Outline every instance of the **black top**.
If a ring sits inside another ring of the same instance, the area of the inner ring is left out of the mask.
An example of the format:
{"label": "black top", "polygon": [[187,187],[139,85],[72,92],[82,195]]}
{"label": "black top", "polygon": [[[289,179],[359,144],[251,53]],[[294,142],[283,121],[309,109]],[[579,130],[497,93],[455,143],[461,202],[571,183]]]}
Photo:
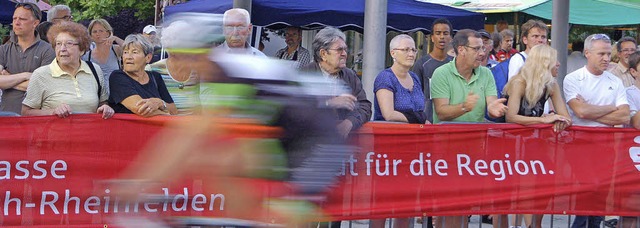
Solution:
{"label": "black top", "polygon": [[143,85],[127,75],[127,74],[120,70],[116,70],[111,73],[109,81],[110,89],[109,103],[116,113],[134,113],[126,108],[121,102],[128,97],[134,95],[138,95],[144,99],[153,98],[159,98],[168,103],[174,103],[160,74],[156,72],[145,71],[149,76],[149,82]]}
{"label": "black top", "polygon": [[[544,113],[544,106],[546,102],[549,98],[550,96],[547,92],[546,87],[543,92],[543,96],[536,102],[533,107],[529,108],[529,104],[526,100],[524,96],[521,99],[519,108],[518,113],[518,115],[530,117],[541,117]],[[501,117],[496,119],[495,122],[505,123],[506,122],[506,118],[507,117],[503,116]],[[509,95],[503,95],[504,98],[509,99]]]}
{"label": "black top", "polygon": [[544,113],[544,105],[547,100],[550,96],[546,93],[546,89],[544,89],[543,94],[540,98],[533,106],[533,107],[529,108],[529,104],[523,96],[520,103],[520,107],[518,111],[518,115],[526,116],[531,117],[541,117]]}

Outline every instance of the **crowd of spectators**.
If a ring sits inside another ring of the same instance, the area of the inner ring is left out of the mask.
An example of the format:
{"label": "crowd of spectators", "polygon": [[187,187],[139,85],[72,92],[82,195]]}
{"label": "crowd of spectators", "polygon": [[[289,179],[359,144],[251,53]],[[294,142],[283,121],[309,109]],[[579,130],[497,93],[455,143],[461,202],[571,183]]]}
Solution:
{"label": "crowd of spectators", "polygon": [[[405,34],[396,35],[389,43],[389,53],[394,63],[376,76],[372,91],[365,91],[358,75],[346,66],[348,51],[345,34],[336,28],[326,27],[314,36],[311,52],[302,46],[301,28],[289,27],[285,30],[285,46],[273,56],[290,62],[294,68],[313,73],[333,82],[326,90],[332,91],[347,87],[348,93],[335,93],[330,97],[319,99],[318,104],[335,110],[337,133],[344,138],[370,120],[424,124],[457,123],[476,123],[492,121],[522,124],[553,124],[557,133],[572,125],[616,127],[625,126],[640,129],[639,53],[635,38],[624,37],[615,44],[606,34],[591,34],[582,42],[574,43],[568,59],[568,72],[561,89],[557,80],[559,63],[557,56],[565,53],[548,46],[548,26],[539,20],[529,20],[521,26],[520,40],[523,51],[519,52],[514,47],[515,33],[504,26],[492,34],[484,30],[461,29],[453,35],[453,25],[447,19],[438,19],[432,24],[429,38],[433,45],[431,52],[419,58],[414,38]],[[94,19],[87,28],[72,21],[71,9],[63,5],[54,6],[49,12],[46,22],[42,22],[42,14],[34,3],[18,3],[14,12],[13,27],[9,41],[0,47],[0,88],[2,92],[0,110],[2,115],[55,115],[63,118],[75,113],[101,113],[106,120],[116,113],[131,113],[146,117],[161,115],[192,115],[200,112],[198,94],[200,90],[198,83],[203,77],[192,64],[208,60],[209,53],[266,57],[263,53],[249,44],[252,27],[249,13],[242,9],[231,9],[224,13],[219,30],[201,31],[185,29],[186,24],[174,23],[165,27],[161,37],[154,25],[145,26],[141,34],[131,34],[124,39],[114,36],[113,29],[105,19]],[[497,87],[491,68],[509,59],[508,83],[503,89]],[[443,216],[435,220],[447,227],[462,227],[467,221],[466,216]],[[598,224],[603,218],[578,216],[573,227]],[[540,227],[542,216],[523,215],[528,226]],[[220,44],[196,42],[189,40],[218,35]],[[506,227],[507,218],[493,214],[495,227]],[[166,49],[166,58],[153,55],[160,49]],[[613,51],[618,53],[619,62],[611,63]],[[367,92],[374,95],[373,103],[366,99]],[[449,46],[454,54],[447,52]],[[403,225],[409,220],[400,220]]]}

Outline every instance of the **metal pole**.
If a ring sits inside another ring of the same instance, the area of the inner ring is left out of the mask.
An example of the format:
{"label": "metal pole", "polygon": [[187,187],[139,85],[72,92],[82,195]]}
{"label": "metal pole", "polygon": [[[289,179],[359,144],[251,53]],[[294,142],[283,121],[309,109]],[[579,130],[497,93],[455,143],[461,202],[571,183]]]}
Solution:
{"label": "metal pole", "polygon": [[569,1],[563,0],[553,0],[552,21],[552,26],[551,35],[552,41],[550,45],[558,51],[558,61],[560,62],[560,66],[558,70],[558,82],[561,88],[562,88],[564,78],[567,73],[567,58],[569,27]]}
{"label": "metal pole", "polygon": [[233,0],[233,8],[242,8],[246,10],[251,14],[251,12],[252,0]]}
{"label": "metal pole", "polygon": [[366,92],[368,100],[373,102],[374,98],[373,89],[373,85],[376,75],[384,69],[384,64],[386,53],[386,33],[387,11],[387,0],[367,0],[365,3],[364,28],[363,63],[363,72],[362,77],[363,87]]}

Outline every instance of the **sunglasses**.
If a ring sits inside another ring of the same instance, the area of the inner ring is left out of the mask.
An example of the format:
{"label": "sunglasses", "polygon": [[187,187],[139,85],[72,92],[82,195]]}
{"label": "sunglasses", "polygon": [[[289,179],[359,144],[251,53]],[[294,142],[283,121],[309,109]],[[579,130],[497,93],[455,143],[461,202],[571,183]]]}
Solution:
{"label": "sunglasses", "polygon": [[18,3],[15,8],[17,9],[17,8],[21,7],[29,10],[33,12],[34,17],[40,21],[41,19],[41,13],[39,9],[34,5],[30,3]]}
{"label": "sunglasses", "polygon": [[592,34],[591,40],[605,40],[609,41],[611,40],[610,37],[605,34],[594,34],[593,36]]}

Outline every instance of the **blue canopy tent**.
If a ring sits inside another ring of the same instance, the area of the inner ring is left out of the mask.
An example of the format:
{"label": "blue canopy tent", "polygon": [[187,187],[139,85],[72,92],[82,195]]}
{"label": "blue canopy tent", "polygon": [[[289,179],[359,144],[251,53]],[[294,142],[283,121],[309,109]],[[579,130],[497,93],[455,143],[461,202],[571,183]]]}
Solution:
{"label": "blue canopy tent", "polygon": [[[326,26],[332,26],[347,30],[354,30],[362,32],[364,25],[365,0],[309,0],[299,1],[277,0],[252,0],[252,24],[274,29],[279,29],[288,26],[295,26],[310,29]],[[387,28],[392,31],[405,32],[421,31],[428,32],[433,21],[441,17],[449,19],[456,30],[465,28],[476,29],[484,28],[485,15],[442,5],[411,0],[388,0]],[[233,0],[220,0],[216,1],[206,0],[193,0],[187,3],[166,7],[165,12],[167,17],[174,13],[185,12],[223,13],[233,7]]]}
{"label": "blue canopy tent", "polygon": [[17,4],[8,0],[0,0],[0,24],[5,25],[11,24],[14,11],[15,11],[15,5]]}

